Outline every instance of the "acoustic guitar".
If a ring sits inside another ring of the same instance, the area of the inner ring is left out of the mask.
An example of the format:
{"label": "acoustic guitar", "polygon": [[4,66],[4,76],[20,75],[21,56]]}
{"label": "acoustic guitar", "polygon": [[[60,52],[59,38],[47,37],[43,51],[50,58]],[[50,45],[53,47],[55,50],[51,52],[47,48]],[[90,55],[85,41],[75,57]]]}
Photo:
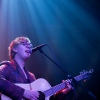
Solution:
{"label": "acoustic guitar", "polygon": [[[29,84],[21,84],[23,83],[14,84],[25,89],[26,90],[27,90],[42,91],[45,95],[45,100],[49,100],[49,97],[56,93],[57,92],[65,88],[66,88],[66,84],[67,80],[64,82],[52,87],[51,86],[49,83],[49,82],[42,78],[40,78],[35,81]],[[93,69],[88,70],[90,71],[85,71],[85,70],[78,75],[79,76],[74,77],[75,80],[78,81],[85,79],[88,79],[93,71]],[[1,100],[12,100],[12,99],[3,94],[1,96]],[[24,100],[23,98],[22,100]]]}

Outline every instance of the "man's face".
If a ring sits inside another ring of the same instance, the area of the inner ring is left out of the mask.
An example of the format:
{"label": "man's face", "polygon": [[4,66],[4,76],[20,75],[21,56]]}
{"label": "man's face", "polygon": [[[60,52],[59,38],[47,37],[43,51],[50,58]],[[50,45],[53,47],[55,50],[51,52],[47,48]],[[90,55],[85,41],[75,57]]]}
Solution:
{"label": "man's face", "polygon": [[16,49],[17,53],[16,54],[20,59],[27,60],[30,56],[31,54],[32,44],[28,42],[23,42],[21,43],[20,43]]}

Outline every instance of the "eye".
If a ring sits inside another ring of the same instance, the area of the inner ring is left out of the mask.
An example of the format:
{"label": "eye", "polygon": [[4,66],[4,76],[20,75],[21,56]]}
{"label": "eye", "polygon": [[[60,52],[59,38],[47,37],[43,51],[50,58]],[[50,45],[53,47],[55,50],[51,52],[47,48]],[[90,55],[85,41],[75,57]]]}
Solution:
{"label": "eye", "polygon": [[33,48],[33,45],[30,43],[22,42],[21,45],[27,46],[31,48]]}

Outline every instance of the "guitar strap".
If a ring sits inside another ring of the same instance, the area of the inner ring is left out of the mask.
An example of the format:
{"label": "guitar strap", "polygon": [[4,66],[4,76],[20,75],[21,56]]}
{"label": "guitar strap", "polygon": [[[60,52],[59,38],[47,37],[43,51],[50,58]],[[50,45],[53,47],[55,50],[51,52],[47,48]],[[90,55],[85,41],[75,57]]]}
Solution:
{"label": "guitar strap", "polygon": [[9,66],[11,66],[13,65],[9,62],[11,61],[2,61],[0,64],[0,66],[5,64]]}
{"label": "guitar strap", "polygon": [[5,65],[5,64],[9,66],[14,66],[9,62],[11,61],[7,61],[5,60],[1,62],[0,65],[1,67],[1,65]]}

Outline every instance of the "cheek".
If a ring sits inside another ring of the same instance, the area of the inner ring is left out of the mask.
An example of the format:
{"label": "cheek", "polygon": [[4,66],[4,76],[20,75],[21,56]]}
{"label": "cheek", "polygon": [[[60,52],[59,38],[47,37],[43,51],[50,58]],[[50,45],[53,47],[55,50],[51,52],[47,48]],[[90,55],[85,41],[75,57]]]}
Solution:
{"label": "cheek", "polygon": [[23,48],[18,48],[17,53],[21,55],[25,52]]}
{"label": "cheek", "polygon": [[19,46],[18,49],[19,52],[23,52],[25,49],[25,47]]}

